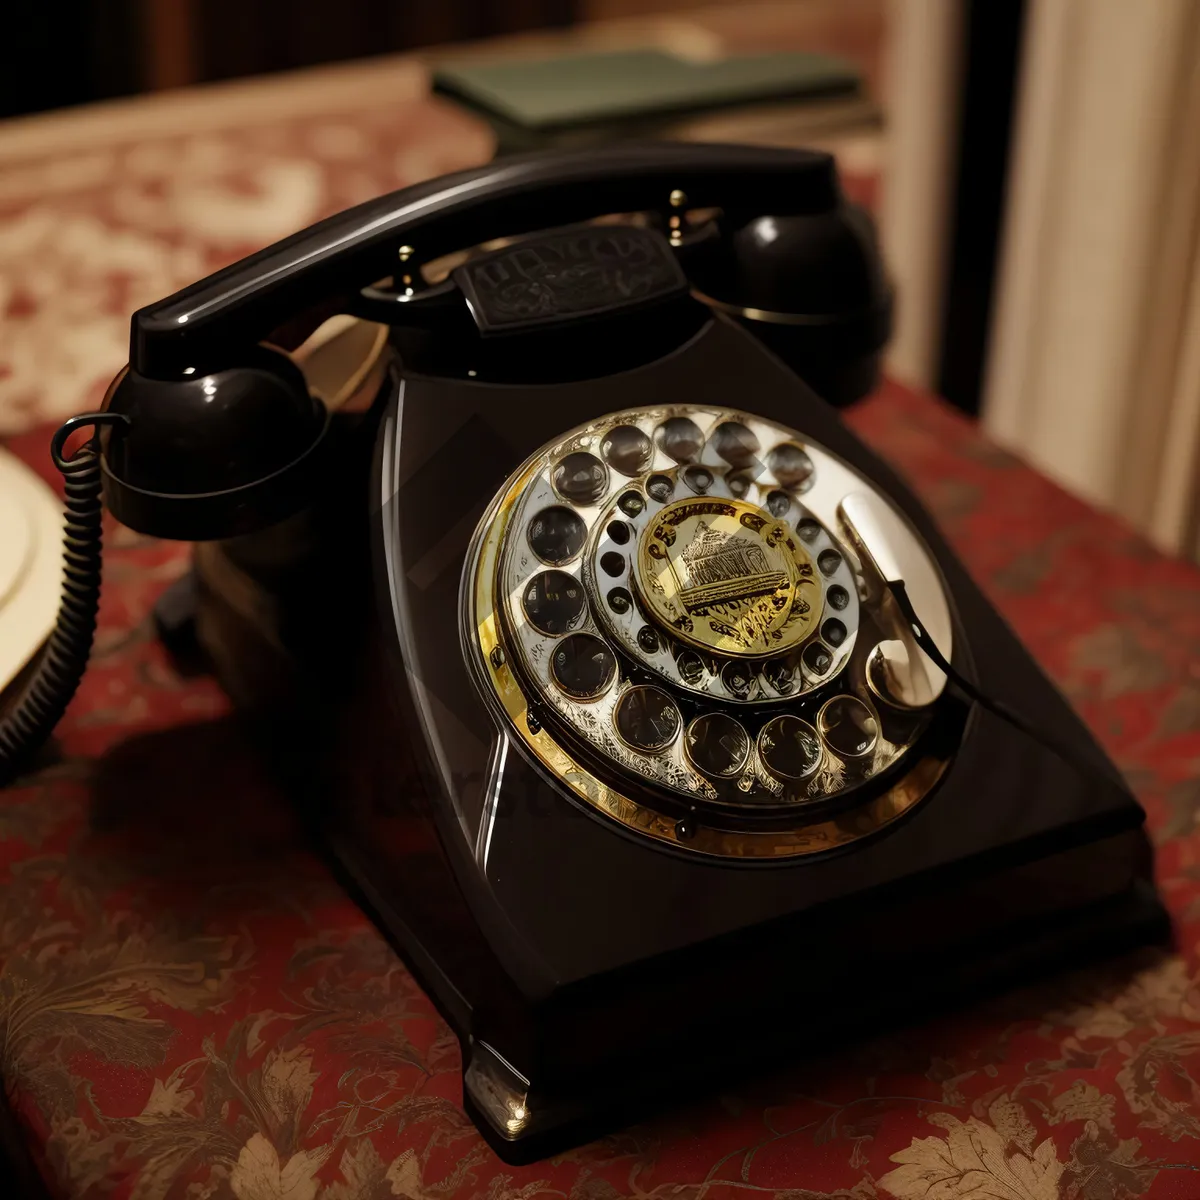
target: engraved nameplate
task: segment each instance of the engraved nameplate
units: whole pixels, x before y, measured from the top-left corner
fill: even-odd
[[[666,241],[656,232],[635,227],[586,225],[545,233],[466,263],[456,269],[453,276],[466,297],[481,334],[503,333],[589,318],[687,292],[688,282]]]

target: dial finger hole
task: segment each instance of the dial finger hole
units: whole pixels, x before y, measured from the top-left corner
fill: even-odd
[[[525,614],[530,623],[541,632],[550,636],[559,636],[581,625],[586,611],[586,594],[582,582],[568,573],[558,570],[548,570],[536,574],[525,587],[522,600]]]
[[[814,675],[819,676],[823,675],[830,669],[833,659],[832,653],[826,646],[819,642],[813,642],[806,647],[802,656],[805,667]]]
[[[757,743],[760,759],[770,774],[781,780],[801,780],[817,768],[822,756],[820,740],[815,730],[806,722],[792,714],[783,714],[766,723],[760,732]]]
[[[843,759],[855,759],[865,757],[873,751],[878,740],[879,729],[877,719],[871,710],[862,700],[850,695],[842,695],[831,698],[818,713],[818,729],[830,748]]]
[[[655,431],[655,442],[663,453],[678,463],[690,462],[698,458],[703,447],[703,436],[697,424],[688,417],[672,417],[661,423]]]
[[[818,554],[818,565],[823,574],[828,576],[834,574],[839,568],[842,562],[842,556],[837,550],[827,549]]]
[[[552,481],[555,491],[563,498],[575,504],[589,506],[598,502],[606,490],[608,483],[608,473],[603,463],[593,454],[583,451],[567,454],[555,467],[552,476]]]
[[[647,493],[655,500],[664,503],[670,499],[674,491],[674,484],[669,476],[658,474],[650,477],[646,484]]]
[[[682,680],[690,686],[697,686],[705,676],[704,664],[698,653],[692,650],[685,650],[676,656],[676,667]]]
[[[652,753],[660,752],[674,742],[682,725],[682,719],[679,710],[668,693],[656,686],[640,685],[630,689],[618,700],[614,714],[614,724],[621,739],[634,749]]]
[[[753,676],[744,664],[735,661],[726,664],[721,673],[722,682],[731,695],[739,699],[746,699],[750,694],[753,683]]]
[[[842,645],[847,638],[847,628],[838,618],[830,618],[822,624],[821,635],[825,642],[832,647],[836,648]]]
[[[767,683],[777,692],[781,695],[787,695],[795,690],[796,684],[793,666],[787,659],[776,659],[768,662],[763,669],[763,676]]]
[[[627,491],[620,497],[618,504],[621,510],[629,517],[636,517],[644,510],[645,502],[642,496],[634,491]]]
[[[717,454],[732,466],[739,467],[746,467],[757,460],[760,450],[760,444],[756,436],[745,426],[739,422],[722,422],[714,430],[712,436],[712,445]]]
[[[792,505],[791,497],[785,492],[777,489],[771,491],[767,497],[767,507],[774,517],[782,518],[786,516],[790,510]]]
[[[813,472],[813,465],[809,455],[799,446],[789,441],[775,446],[768,455],[767,464],[771,472],[782,487],[792,489],[800,488],[809,480]]]
[[[551,659],[551,674],[554,681],[563,692],[576,699],[593,699],[605,692],[612,683],[616,674],[616,659],[608,645],[598,637],[585,633],[575,633],[564,639],[555,646]]]
[[[544,562],[556,566],[564,564],[577,556],[585,544],[587,533],[586,524],[576,512],[562,505],[555,505],[542,510],[532,517],[527,527],[527,540],[535,555]]]
[[[632,606],[632,598],[629,592],[623,588],[614,588],[609,591],[606,598],[610,609],[618,615],[623,615],[629,612]]]
[[[735,498],[742,499],[748,495],[753,479],[752,474],[747,471],[738,471],[729,473],[726,477],[726,483],[731,493]],[[776,512],[776,516],[781,515]]]
[[[741,772],[749,756],[751,745],[749,735],[739,721],[721,712],[709,712],[696,717],[687,728],[684,745],[688,760],[704,775],[716,778],[729,778]]]
[[[619,425],[609,430],[601,442],[601,455],[608,464],[622,474],[631,477],[639,475],[649,468],[653,453],[653,446],[647,434],[633,425]]]

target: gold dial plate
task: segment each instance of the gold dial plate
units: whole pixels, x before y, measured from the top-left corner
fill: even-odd
[[[645,529],[639,540],[635,578],[640,596],[667,634],[702,650],[737,658],[760,658],[792,649],[806,640],[816,627],[823,607],[822,587],[815,565],[796,533],[765,510],[741,500],[695,496],[669,503]]]
[[[678,498],[698,495],[689,484],[697,469],[692,465],[665,465],[658,458],[641,478],[622,480],[590,523],[590,541],[583,555],[582,576],[592,598],[594,617],[614,646],[671,685],[688,694],[738,705],[766,705],[805,695],[837,678],[854,650],[859,620],[858,586],[851,558],[810,502],[820,488],[783,490],[763,464],[757,479],[746,479],[749,473],[704,463],[704,499],[744,500],[762,510],[770,503],[780,510],[776,518],[796,531],[811,562],[817,562],[825,597],[821,623],[833,621],[827,630],[813,632],[806,643],[754,659],[707,652],[667,633],[642,601],[636,566],[637,548],[662,511]],[[700,428],[720,426],[720,414],[693,411]],[[665,422],[660,411],[645,421],[651,435]],[[767,439],[769,428],[760,422],[759,433]]]

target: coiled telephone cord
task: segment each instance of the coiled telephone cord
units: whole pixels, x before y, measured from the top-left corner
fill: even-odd
[[[10,782],[31,754],[49,737],[78,688],[90,656],[95,631],[101,581],[102,540],[101,461],[97,433],[68,459],[62,455],[66,439],[79,428],[125,421],[115,414],[98,413],[70,419],[58,430],[52,444],[52,456],[65,481],[66,508],[63,540],[64,552],[63,585],[56,624],[20,697],[0,720],[0,787]]]

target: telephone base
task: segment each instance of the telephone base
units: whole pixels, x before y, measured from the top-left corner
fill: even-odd
[[[883,937],[872,953],[825,961],[792,992],[781,993],[771,1010],[714,1008],[710,1020],[689,1039],[664,1047],[651,1028],[660,1019],[650,1003],[633,1006],[620,1033],[638,1053],[620,1055],[596,1069],[548,1080],[522,1077],[520,1062],[510,1062],[480,1035],[437,961],[442,948],[427,942],[360,870],[360,846],[333,842],[339,873],[433,998],[460,1041],[463,1064],[463,1107],[493,1149],[507,1164],[522,1165],[607,1134],[668,1107],[786,1066],[801,1071],[802,1063],[1020,987],[1039,978],[1147,947],[1167,947],[1172,937],[1169,919],[1148,879],[1137,878],[1116,894],[1055,914],[1032,915],[991,935],[938,944],[935,940],[919,950]],[[1141,854],[1140,835],[1122,835],[1072,853],[1075,869],[1107,871],[1115,858]],[[932,922],[956,900],[947,894],[915,896],[899,906],[905,920]],[[744,967],[716,951],[696,985]],[[1017,868],[992,880],[999,891],[1028,884],[1028,870]],[[577,1058],[579,1048],[568,1039],[552,1055],[561,1062]],[[546,1018],[532,1007],[525,1017],[535,1022]],[[757,976],[745,980],[752,991]]]
[[[464,1104],[503,1159],[522,1162],[626,1122],[675,1093],[685,1097],[744,1067],[817,1052],[1073,962],[1167,937],[1168,921],[1152,893],[1152,855],[1142,809],[1087,731],[968,576],[906,486],[770,355],[728,322],[713,322],[680,353],[634,372],[520,392],[522,422],[515,423],[503,390],[414,374],[386,395],[380,419],[347,444],[345,478],[330,477],[329,506],[253,541],[197,547],[198,626],[221,683],[240,708],[279,729],[272,756],[339,867],[459,1037],[464,1059]],[[574,422],[674,395],[719,407],[731,378],[764,419],[789,423],[885,493],[933,552],[955,619],[955,665],[1025,718],[1027,731],[953,695],[944,696],[909,773],[932,759],[946,766],[899,819],[831,849],[759,862],[707,856],[657,842],[586,805],[484,710],[460,643],[460,587],[473,526],[513,465]],[[371,491],[389,503],[362,514],[362,459],[372,452]],[[854,810],[819,817],[820,823],[855,822]],[[938,741],[943,724],[953,733],[948,752]],[[391,501],[397,478],[414,481]]]
[[[834,979],[827,990],[834,1002],[821,1013],[835,1017],[820,1034],[800,1038],[775,1025],[755,1037],[753,1021],[741,1035],[727,1036],[718,1029],[719,1046],[707,1047],[702,1055],[679,1057],[666,1072],[658,1063],[645,1071],[623,1068],[617,1079],[581,1080],[577,1092],[540,1094],[534,1083],[524,1104],[530,1114],[546,1114],[531,1132],[514,1137],[496,1123],[494,1112],[476,1102],[469,1067],[464,1073],[463,1106],[498,1156],[512,1165],[523,1165],[607,1134],[673,1105],[682,1105],[724,1086],[735,1086],[756,1075],[803,1070],[803,1062],[829,1056],[874,1037],[923,1022],[971,1002],[978,1002],[1031,982],[1049,972],[1080,967],[1092,961],[1156,944],[1166,947],[1170,937],[1169,922],[1148,884],[1138,883],[1124,895],[1075,914],[1031,939],[1016,935],[1009,944],[996,944],[986,955],[969,953],[948,965],[932,961],[915,961],[891,977],[896,990],[846,1003],[844,992],[834,998]],[[872,965],[864,961],[846,986],[873,977]]]
[[[209,673],[211,668],[198,637],[196,622],[198,597],[195,571],[189,571],[172,583],[160,595],[153,606],[153,619],[157,636],[169,656],[173,668],[182,678],[192,678]]]

